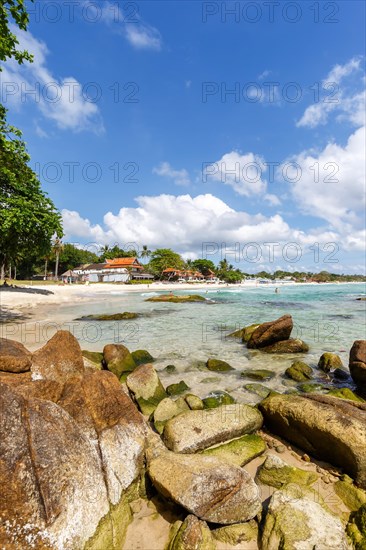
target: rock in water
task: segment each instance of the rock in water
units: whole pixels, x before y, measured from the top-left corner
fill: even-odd
[[[261,503],[259,489],[249,474],[243,469],[224,463],[218,458],[199,455],[181,455],[166,451],[148,461],[148,473],[154,485],[163,496],[172,500],[203,520],[221,524],[228,524],[248,521],[257,515],[261,508]]]
[[[366,390],[366,340],[358,340],[354,342],[350,351],[349,362],[349,367],[351,375],[356,384],[360,387]]]
[[[127,385],[129,389],[134,395],[140,409],[143,414],[150,415],[156,408],[159,402],[168,396],[165,391],[155,370],[151,364],[143,364],[136,368],[133,373],[129,374],[127,378]]]
[[[182,453],[192,453],[222,442],[253,432],[262,426],[262,416],[256,408],[243,404],[234,404],[232,405],[225,405],[212,409],[198,410],[185,412],[167,422],[164,429],[163,436],[164,441],[167,447],[175,452]]]
[[[167,548],[167,550],[186,550],[190,549],[199,550],[215,550],[216,546],[214,543],[210,530],[206,522],[200,520],[195,516],[190,514],[186,518],[183,523],[181,521],[177,521],[173,526],[171,532],[171,539]]]
[[[271,498],[265,520],[261,543],[261,549],[266,550],[276,550],[280,548],[292,550],[307,550],[318,548],[322,550],[348,550],[349,547],[341,521],[326,511],[321,505],[309,498],[302,496],[300,491],[288,489],[276,491]]]
[[[212,371],[224,372],[234,370],[234,368],[226,362],[218,359],[216,359],[210,358],[212,359],[208,359],[206,365],[209,370]]]
[[[276,394],[268,397],[259,404],[259,408],[263,414],[266,427],[275,433],[294,443],[307,452],[312,455],[342,468],[353,477],[361,487],[366,487],[366,412],[357,407],[358,403],[346,402],[340,399],[327,397],[327,403],[319,401],[310,395],[306,397],[291,395],[284,395]]]
[[[252,349],[265,347],[276,343],[277,342],[289,339],[293,326],[292,316],[288,315],[285,315],[276,320],[264,323],[258,326],[253,332],[247,343],[247,347]]]
[[[268,353],[307,353],[309,350],[309,346],[304,342],[300,339],[295,339],[291,338],[287,340],[279,341],[271,345],[260,348],[260,352],[261,351]]]
[[[31,353],[19,342],[0,337],[0,371],[16,373],[20,373],[29,371],[31,367]]]
[[[125,373],[131,372],[136,368],[136,364],[130,352],[124,345],[120,344],[107,344],[103,350],[103,354],[104,362],[108,370],[115,374],[119,378]]]
[[[303,382],[308,380],[312,378],[312,368],[304,362],[300,361],[294,361],[290,367],[286,369],[285,374],[290,378],[294,380],[299,382]]]
[[[57,331],[55,335],[40,349],[35,352],[32,357],[32,365],[31,370],[33,379],[39,379],[54,380],[63,383],[68,379],[76,375],[83,375],[84,371],[84,364],[80,346],[76,338],[69,331]]]
[[[337,354],[328,352],[324,352],[321,356],[318,363],[318,368],[323,371],[327,373],[338,368],[341,369],[343,366],[342,362],[340,358]]]
[[[153,363],[154,359],[150,353],[146,350],[136,350],[131,353],[133,359],[136,365],[139,365],[149,363]]]

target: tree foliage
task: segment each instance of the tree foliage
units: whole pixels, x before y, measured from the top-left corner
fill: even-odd
[[[157,275],[161,275],[162,271],[167,268],[184,269],[185,263],[181,256],[177,253],[170,249],[157,249],[153,252],[152,252],[150,261],[148,265],[148,269],[153,273]]]
[[[16,25],[21,30],[26,30],[29,22],[29,16],[26,9],[24,0],[0,0],[0,61],[5,61],[11,58],[15,59],[21,65],[25,60],[32,61],[34,57],[27,52],[18,49],[19,42],[15,34],[11,32],[10,25],[11,23]]]

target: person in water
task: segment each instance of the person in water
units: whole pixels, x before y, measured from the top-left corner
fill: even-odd
[[[276,286],[275,291],[275,293],[279,293],[279,290]]]

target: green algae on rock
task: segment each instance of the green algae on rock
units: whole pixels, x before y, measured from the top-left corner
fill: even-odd
[[[301,486],[303,485],[308,486],[314,483],[318,479],[318,475],[313,472],[303,470],[289,465],[276,455],[270,454],[257,472],[257,479],[263,484],[275,487],[279,490],[286,485],[291,484]]]
[[[212,530],[212,534],[213,538],[221,542],[235,546],[243,542],[248,542],[252,540],[257,540],[258,534],[258,525],[255,520],[251,520],[245,523],[239,523],[227,526],[220,527]]]
[[[220,459],[233,465],[242,467],[250,461],[264,453],[266,449],[266,445],[263,439],[259,436],[255,434],[246,434],[246,435],[223,444],[203,450],[200,454],[211,456],[215,456]]]
[[[222,405],[229,405],[235,403],[235,399],[228,393],[224,391],[218,390],[210,393],[207,397],[202,400],[205,409],[210,409],[218,407]]]
[[[330,390],[327,395],[340,398],[354,401],[359,402],[365,402],[365,400],[355,394],[352,390],[347,387],[342,387],[344,388],[339,388]]]
[[[205,298],[199,295],[183,295],[179,296],[171,294],[163,294],[165,295],[154,296],[145,300],[149,302],[161,302],[176,303],[205,302],[209,302]]]
[[[151,364],[144,364],[137,367],[133,372],[128,375],[126,380],[128,388],[133,394],[142,413],[146,415],[149,415],[154,412],[159,402],[166,398],[167,394],[155,370]]]
[[[170,540],[166,550],[186,550],[190,549],[199,550],[215,550],[216,547],[213,540],[211,532],[206,522],[199,519],[195,516],[190,514],[185,518],[184,523],[178,520],[172,525],[170,533]]]
[[[132,372],[136,368],[136,364],[133,359],[131,354],[125,346],[121,344],[109,344],[104,346],[103,353],[103,361],[106,366],[108,370],[112,372],[119,378],[121,377],[123,373]]]
[[[137,350],[130,353],[136,365],[139,365],[153,362],[155,360],[154,359],[150,353],[146,350]]]
[[[208,370],[213,371],[224,372],[228,371],[235,370],[233,367],[226,362],[218,359],[214,359],[212,358],[207,360],[206,367],[207,365]]]
[[[166,423],[168,420],[189,409],[188,405],[183,398],[179,398],[175,401],[170,398],[165,398],[159,402],[154,412],[154,425],[159,434],[162,434]]]
[[[166,393],[171,396],[182,394],[190,389],[188,385],[187,385],[183,380],[178,383],[168,385],[166,388]]]
[[[267,353],[289,354],[294,353],[307,353],[309,350],[309,346],[305,342],[300,339],[296,339],[290,338],[291,339],[275,342],[277,343],[260,348],[260,351]]]
[[[200,383],[216,383],[220,382],[221,379],[218,377],[206,377],[202,379],[201,378]]]
[[[344,474],[340,480],[333,485],[335,493],[339,496],[346,506],[352,511],[356,511],[364,504],[366,504],[366,491],[363,490],[357,487],[353,484],[353,480],[348,475]]]
[[[268,396],[271,392],[271,389],[270,389],[263,385],[258,383],[250,383],[244,385],[244,389],[253,393],[257,394],[259,397],[264,398]]]
[[[253,333],[260,325],[258,324],[254,324],[247,326],[242,329],[242,341],[245,343],[247,343],[250,339]]]
[[[81,321],[92,321],[90,320],[99,321],[110,321],[129,320],[136,319],[140,315],[133,312],[121,312],[123,313],[109,314],[94,314],[80,317],[74,320]]]
[[[354,546],[355,550],[366,550],[366,504],[363,504],[357,511],[352,514],[349,522],[347,526],[347,533],[350,537]]]
[[[241,372],[241,377],[246,378],[257,380],[269,380],[275,377],[276,373],[273,371],[266,369],[249,369]]]
[[[186,402],[191,410],[200,410],[204,409],[204,404],[201,398],[193,394],[186,394],[184,398]]]
[[[237,338],[242,339],[243,333],[244,328],[241,328],[225,336],[228,338]]]
[[[167,365],[163,370],[165,372],[169,373],[169,374],[173,373],[177,371],[177,369],[175,365],[169,364],[171,365]]]
[[[312,374],[313,372],[310,366],[305,363],[306,362],[300,361],[295,361],[287,370],[286,368],[285,374],[290,378],[298,382],[303,382],[308,380],[312,378]]]
[[[102,352],[95,352],[86,350],[82,350],[82,355],[87,359],[100,368],[102,368],[103,354]]]
[[[318,362],[318,368],[323,371],[327,373],[335,369],[344,367],[343,366],[343,364],[340,358],[337,354],[328,352],[324,352],[321,356]]]

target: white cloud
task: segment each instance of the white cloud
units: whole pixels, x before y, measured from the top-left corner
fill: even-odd
[[[266,182],[263,178],[263,174],[267,169],[264,161],[261,157],[250,152],[243,155],[236,151],[231,152],[223,155],[221,159],[213,163],[206,163],[203,172],[203,182],[210,181],[211,177],[214,180],[230,186],[240,195],[248,197],[259,196],[265,193],[267,188]]]
[[[104,1],[101,11],[101,21],[109,25],[118,24],[118,30],[119,34],[123,35],[132,47],[139,50],[146,49],[160,51],[163,43],[161,35],[158,29],[147,23],[142,19],[137,10],[135,4],[126,5],[126,12],[115,2]],[[88,4],[92,7],[93,3],[88,0],[84,0],[84,5],[87,6]]]
[[[318,217],[327,221],[333,227],[347,235],[351,235],[365,226],[365,162],[364,158],[365,150],[365,127],[357,129],[349,138],[347,144],[343,147],[334,143],[330,143],[322,150],[316,153],[305,151],[289,160],[297,163],[300,168],[298,181],[293,181],[290,185],[291,192],[299,210],[306,214]],[[290,176],[290,180],[296,179]]]
[[[173,180],[176,185],[186,186],[190,184],[190,180],[188,172],[186,169],[176,170],[172,168],[168,162],[163,162],[157,167],[153,168],[153,173],[161,176],[166,177],[173,179]]]
[[[297,127],[308,127],[313,128],[327,123],[330,113],[334,112],[337,113],[337,120],[342,121],[346,120],[357,126],[365,125],[365,91],[364,86],[365,82],[361,75],[361,58],[354,58],[344,65],[336,65],[321,83],[318,101],[307,108],[301,118],[297,123]],[[352,86],[347,84],[351,77],[357,78],[356,89],[353,81]]]
[[[19,109],[27,102],[34,102],[45,117],[54,121],[59,128],[78,132],[86,130],[97,132],[101,132],[103,127],[98,106],[93,102],[91,97],[87,97],[83,92],[83,87],[74,77],[56,78],[47,66],[47,56],[49,52],[45,43],[37,39],[29,32],[17,31],[12,27],[13,32],[18,36],[20,49],[25,49],[34,55],[34,63],[27,62],[20,66],[13,60],[7,61],[0,76],[1,82],[2,101],[6,106],[10,104]]]

